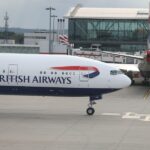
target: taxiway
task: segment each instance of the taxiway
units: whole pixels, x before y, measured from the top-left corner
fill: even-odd
[[[145,94],[149,87],[135,86],[131,87],[127,88],[111,94],[103,96],[103,101],[98,101],[95,107],[96,112],[94,116],[86,116],[86,110],[88,102],[88,98],[78,98],[70,97],[72,98],[58,97],[41,97],[19,96],[8,96],[0,95],[0,150],[150,150],[150,98],[145,95]],[[144,99],[144,97],[148,98]]]

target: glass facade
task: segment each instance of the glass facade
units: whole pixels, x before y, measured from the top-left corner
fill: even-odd
[[[101,45],[101,49],[111,51],[129,51],[127,52],[139,51],[143,50],[147,48],[148,26],[148,20],[133,20],[113,19],[115,20],[109,19],[86,19],[70,18],[69,21],[69,41],[74,44],[75,48],[83,47],[84,48],[90,48],[92,44],[99,44]]]

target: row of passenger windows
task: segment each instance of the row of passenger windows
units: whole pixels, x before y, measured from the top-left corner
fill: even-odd
[[[44,74],[47,75],[45,74],[57,75],[59,73],[57,72],[52,72],[48,73],[45,71],[40,71],[40,74]],[[75,75],[75,72],[61,72],[62,75]]]
[[[118,70],[111,70],[110,73],[110,75],[114,75],[123,74],[122,71]],[[75,72],[61,72],[62,75],[75,75]],[[51,75],[57,75],[59,73],[55,72],[50,72]],[[40,71],[40,74],[45,74],[46,76],[47,72],[45,71]],[[3,73],[5,73],[5,70],[3,70]]]
[[[45,71],[40,71],[41,76],[42,74],[47,75],[45,74],[57,75],[59,73],[57,72],[53,72],[53,71],[49,73],[48,73]],[[62,75],[75,75],[75,72],[61,72]],[[4,71],[3,69],[2,73],[6,73],[5,69]],[[10,73],[11,73],[11,72],[10,71]]]

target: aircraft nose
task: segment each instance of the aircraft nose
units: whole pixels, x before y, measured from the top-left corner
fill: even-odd
[[[131,80],[128,76],[124,75],[122,75],[122,80],[121,78],[122,82],[122,86],[121,84],[122,87],[120,88],[124,88],[127,87],[131,85]]]
[[[131,85],[131,81],[129,77],[124,74],[120,74],[117,76],[113,76],[111,82],[108,83],[110,83],[109,86],[110,87],[111,87],[115,89],[120,89],[128,87]]]

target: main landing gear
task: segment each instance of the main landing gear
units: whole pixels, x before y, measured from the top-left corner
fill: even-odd
[[[90,96],[89,100],[90,102],[88,105],[88,107],[86,111],[87,115],[91,116],[92,115],[95,113],[95,108],[94,110],[93,105],[97,104],[96,103],[95,100],[103,99],[102,98],[102,96]]]

